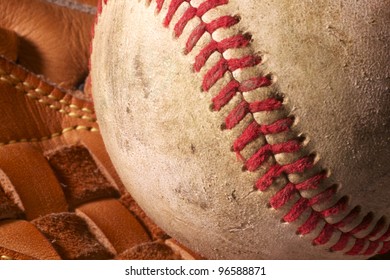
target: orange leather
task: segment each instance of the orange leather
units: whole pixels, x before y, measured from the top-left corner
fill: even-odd
[[[127,250],[139,244],[147,242],[151,240],[149,235],[135,217],[128,215],[128,211],[121,203],[114,199],[108,199],[106,200],[100,200],[85,204],[77,209],[79,211],[90,219],[100,228],[104,235],[108,238],[118,254],[122,253]],[[128,217],[126,219],[112,219],[116,216]]]
[[[34,226],[26,221],[18,220],[8,220],[0,222],[0,226],[1,246],[10,251],[17,252],[13,255],[24,255],[24,259],[60,259],[60,257],[56,251],[53,248],[49,241]],[[2,255],[2,259],[6,259],[7,255]]]
[[[90,5],[96,6],[98,1],[99,0],[76,0],[77,2]]]
[[[92,25],[94,21],[94,15],[74,9],[70,9],[66,7],[53,4],[46,1],[36,0],[0,0],[0,28],[14,31],[18,38],[17,56],[16,58],[19,63],[35,73],[44,75],[48,79],[58,84],[63,87],[72,88],[83,82],[88,72],[88,59]],[[92,5],[96,1],[88,1]],[[11,58],[15,58],[14,54]]]
[[[60,185],[47,161],[39,150],[33,146],[27,143],[20,143],[16,145],[6,145],[0,149],[0,168],[4,175],[8,177],[8,184],[12,184],[8,189],[14,188],[14,190],[18,195],[23,204],[25,219],[31,220],[50,213],[63,212],[69,210],[64,195]],[[44,200],[40,198],[49,197],[50,199]]]
[[[0,54],[4,55],[4,56],[13,61],[17,60],[17,53],[19,42],[18,38],[15,32],[0,27]]]

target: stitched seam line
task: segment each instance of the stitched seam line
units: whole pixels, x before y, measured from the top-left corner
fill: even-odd
[[[94,111],[90,109],[85,107],[81,107],[81,108],[74,104],[69,103],[64,99],[68,98],[72,99],[73,97],[66,93],[65,92],[63,98],[59,99],[49,93],[38,87],[34,87],[25,80],[19,78],[12,74],[6,72],[2,69],[0,69],[0,81],[8,83],[12,85],[16,89],[24,93],[28,97],[33,100],[35,100],[39,103],[47,106],[51,109],[59,112],[73,118],[77,118],[85,120],[92,122],[96,122],[96,118],[94,116]],[[58,104],[57,106],[52,103],[57,102],[68,107],[66,107],[73,111],[67,112]],[[55,89],[53,86],[53,90]]]
[[[337,188],[329,187],[316,196],[308,199],[302,197],[296,184],[290,182],[287,175],[293,173],[303,173],[314,167],[314,159],[307,155],[291,164],[282,166],[276,163],[265,175],[256,182],[256,186],[260,191],[264,191],[271,186],[276,178],[283,176],[287,181],[291,191],[297,193],[300,198],[283,218],[287,222],[295,222],[307,209],[311,209],[311,216],[304,224],[299,227],[297,233],[306,234],[314,230],[321,219],[325,222],[325,226],[317,237],[313,241],[313,245],[323,245],[329,242],[335,231],[341,231],[346,239],[352,236],[356,239],[354,246],[344,254],[351,255],[363,254],[368,255],[373,253],[374,248],[380,247],[378,241],[369,240],[385,226],[384,218],[380,219],[368,235],[362,238],[354,236],[369,227],[373,220],[372,212],[366,215],[357,227],[346,234],[339,229],[341,224],[344,225],[348,222],[344,219],[338,223],[332,225],[324,218],[333,216],[346,210],[348,203],[348,197],[341,197],[336,204],[329,208],[320,212],[313,209],[313,205],[330,200],[337,193]],[[231,83],[236,84],[236,94],[241,93],[243,101],[231,111],[225,121],[226,128],[232,128],[236,125],[249,113],[254,120],[253,112],[270,111],[281,109],[282,105],[275,98],[266,104],[256,104],[247,102],[242,93],[272,84],[264,77],[257,77],[240,83],[233,76],[233,70],[240,68],[245,68],[257,65],[261,61],[255,56],[244,57],[239,61],[232,62],[226,59],[223,54],[227,49],[246,47],[250,42],[251,36],[239,34],[219,42],[213,40],[196,56],[194,70],[198,73],[213,52],[219,52],[222,58],[217,64],[208,71],[204,77],[202,87],[204,91],[208,91],[226,72],[231,72]],[[228,4],[228,0],[210,0],[202,2],[198,8],[193,7],[190,0],[171,0],[168,11],[162,24],[167,27],[181,4],[187,2],[190,6],[176,24],[174,28],[177,37],[179,37],[187,22],[196,16],[200,21],[201,25],[210,36],[218,28],[214,27],[211,31],[207,28],[211,23],[207,24],[201,19],[205,12],[218,6]],[[266,143],[260,150],[245,163],[245,167],[250,171],[255,171],[269,156],[276,162],[275,155],[279,153],[289,153],[301,150],[300,144],[296,141],[287,141],[276,146],[268,144],[267,139],[264,139]],[[228,28],[239,22],[232,16],[228,25],[222,21],[220,27]],[[344,249],[344,247],[337,243],[329,249],[335,251]],[[215,110],[224,106],[229,100],[224,104],[218,105],[213,98],[213,106]],[[316,174],[314,179],[319,183],[325,176],[317,177],[322,174]],[[164,0],[158,0],[158,7],[162,7]],[[368,248],[363,252],[365,242],[369,242]],[[279,200],[278,195],[274,195],[273,200]],[[273,102],[275,107],[268,103]],[[354,220],[349,218],[349,223]],[[292,193],[288,196],[292,198]],[[313,180],[312,176],[309,180]]]
[[[275,179],[283,176],[289,183],[285,186],[292,191],[289,195],[290,199],[294,191],[300,198],[283,218],[287,222],[295,222],[307,209],[311,211],[311,217],[297,229],[299,234],[306,234],[317,228],[320,220],[324,221],[325,225],[320,233],[313,241],[313,245],[323,245],[329,242],[336,230],[342,232],[337,224],[332,225],[324,218],[333,216],[346,210],[348,203],[348,197],[341,197],[335,205],[321,212],[315,211],[312,206],[317,203],[329,201],[336,193],[337,188],[328,188],[320,194],[310,199],[303,198],[296,184],[290,183],[287,174],[306,172],[314,167],[314,159],[309,156],[305,156],[290,164],[284,165],[276,164],[270,168],[266,174],[256,182],[256,187],[261,191],[265,191],[274,183]],[[233,76],[234,67],[223,56],[224,51],[233,48],[243,48],[250,44],[250,37],[239,34],[219,42],[213,40],[200,51],[195,60],[194,70],[199,72],[214,51],[220,53],[222,58],[204,77],[202,87],[204,91],[208,91],[226,72],[230,72],[232,78],[230,82],[235,85],[234,94],[241,94],[243,100],[236,108],[231,111],[225,121],[226,128],[230,129],[234,127],[249,113],[254,120],[254,112],[281,110],[282,105],[273,107],[269,104],[263,104],[256,109],[251,108],[252,103],[247,102],[242,94],[264,86],[270,85],[264,77],[258,77],[239,83]],[[371,254],[374,247],[379,247],[378,241],[371,241],[367,237],[359,238],[355,235],[368,227],[373,220],[372,215],[367,215],[358,226],[348,233],[342,233],[344,243],[340,245],[340,241],[330,248],[331,251],[343,250],[348,242],[344,242],[354,235],[355,244],[345,255]],[[172,0],[163,22],[164,26],[168,27],[171,20],[182,3],[186,2],[191,6],[179,21],[182,26],[184,16],[196,17],[201,21],[201,25],[207,25],[202,19],[203,11],[198,15],[194,9],[207,11],[221,5],[229,4],[227,0],[211,0],[205,1],[196,8],[192,6],[190,0]],[[255,171],[268,158],[272,158],[276,162],[275,155],[281,152],[289,153],[299,151],[301,148],[297,142],[293,143],[289,146],[282,142],[282,147],[275,147],[269,144],[265,138],[267,144],[260,149],[250,162],[246,162],[245,167],[250,171]],[[385,225],[381,219],[374,227],[379,228]],[[368,249],[362,252],[366,242],[370,242]],[[164,0],[158,0],[158,7],[162,7]],[[317,184],[326,177],[317,178]],[[212,34],[206,27],[204,32]],[[279,196],[275,195],[272,199],[277,200]],[[277,104],[279,100],[270,100]],[[345,224],[346,220],[342,220],[340,224]],[[213,100],[214,108],[218,107]],[[245,69],[248,65],[240,65]],[[372,230],[368,236],[374,235]],[[255,61],[251,66],[259,62]],[[258,134],[253,140],[257,138]]]
[[[254,116],[256,112],[283,110],[287,112],[281,101],[276,97],[250,103],[243,97],[243,92],[249,92],[261,87],[269,87],[273,81],[268,77],[255,77],[241,83],[234,78],[233,73],[234,69],[251,67],[261,63],[255,55],[243,58],[239,61],[230,61],[223,56],[224,51],[235,48],[242,48],[250,45],[250,36],[246,34],[239,34],[220,42],[213,40],[201,50],[195,59],[194,71],[198,73],[205,64],[213,52],[221,54],[221,60],[208,71],[204,78],[202,86],[204,91],[208,91],[226,73],[230,73],[231,79],[228,85],[221,90],[220,94],[212,99],[212,108],[217,111],[230,102],[234,96],[240,94],[243,101],[229,113],[225,120],[224,128],[232,129],[246,116],[250,113],[253,121],[234,142],[233,149],[241,160],[246,161],[244,167],[251,172],[256,171],[267,159],[272,158],[275,163],[256,183],[257,190],[264,191],[269,188],[277,178],[284,177],[288,183],[272,197],[269,202],[270,206],[276,209],[280,208],[298,194],[299,198],[283,218],[287,222],[292,222],[298,219],[305,211],[310,210],[310,217],[298,228],[297,233],[303,235],[307,234],[318,228],[320,221],[325,223],[320,233],[313,241],[312,245],[324,245],[328,243],[336,232],[341,233],[337,243],[330,247],[329,251],[341,251],[345,249],[350,239],[355,239],[354,244],[350,250],[344,253],[348,255],[373,255],[382,244],[382,248],[376,253],[386,253],[390,248],[390,242],[386,241],[390,236],[390,228],[379,237],[375,236],[386,226],[384,217],[378,220],[374,227],[365,237],[360,238],[355,235],[373,225],[374,216],[370,211],[355,228],[347,232],[340,230],[344,226],[350,224],[360,217],[361,207],[356,205],[342,220],[334,224],[327,222],[326,218],[345,212],[349,204],[346,196],[341,197],[333,206],[322,211],[316,211],[312,206],[319,203],[327,202],[336,197],[337,187],[331,186],[312,198],[304,198],[299,191],[303,190],[318,189],[320,183],[327,178],[325,171],[321,171],[303,182],[295,184],[289,181],[287,174],[308,172],[315,167],[314,157],[310,155],[302,156],[292,164],[278,165],[275,155],[279,153],[291,153],[301,151],[302,147],[299,141],[291,140],[273,146],[265,139],[265,145],[247,161],[239,152],[247,145],[259,137],[290,130],[294,119],[288,118],[280,118],[271,125],[263,125],[256,122]],[[213,32],[219,28],[229,28],[238,23],[239,18],[232,16],[226,16],[218,22],[208,23],[204,22],[202,17],[206,12],[219,6],[228,4],[229,0],[207,0],[201,3],[198,8],[192,6],[190,0],[171,0],[162,24],[168,28],[174,15],[182,4],[186,2],[189,6],[173,29],[178,38],[188,22],[195,17],[199,19],[201,23],[193,31],[187,41],[185,54],[190,53],[204,33],[209,33],[211,37]],[[161,10],[165,0],[156,0],[158,14]],[[99,15],[103,9],[100,1]],[[152,1],[146,0],[147,5]],[[104,0],[104,5],[109,1]]]
[[[78,131],[83,130],[85,131],[96,132],[100,131],[97,128],[78,125],[76,126],[68,127],[61,130],[60,132],[54,133],[48,136],[45,136],[37,138],[32,138],[28,139],[24,138],[16,140],[11,140],[7,142],[0,142],[0,147],[13,144],[22,143],[34,143],[41,142],[53,139],[61,136],[69,132],[77,130]]]

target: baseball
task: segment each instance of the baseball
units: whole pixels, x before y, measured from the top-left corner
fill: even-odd
[[[91,61],[92,87],[98,120],[107,150],[122,180],[136,201],[159,226],[180,242],[209,259],[365,259],[390,250],[390,148],[390,2],[381,0],[266,0],[157,0],[153,1],[105,0],[101,5],[94,32]]]

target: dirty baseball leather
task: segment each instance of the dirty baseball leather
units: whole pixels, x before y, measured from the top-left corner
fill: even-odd
[[[0,0],[0,107],[1,111],[0,118],[0,259],[188,259],[199,258],[167,235],[150,220],[137,205],[123,186],[112,165],[102,142],[92,103],[79,91],[73,90],[87,75],[87,58],[89,39],[88,31],[91,27],[93,15],[42,1],[6,1]],[[96,1],[79,1],[90,4]],[[31,72],[36,71],[40,76]]]
[[[111,158],[124,183],[141,206],[163,228],[184,243],[211,258],[365,258],[376,253],[382,254],[389,249],[388,197],[389,167],[388,162],[389,116],[388,87],[389,3],[381,1],[346,1],[276,1],[201,0],[197,1],[173,0],[142,1],[106,0],[96,26],[92,56],[92,82],[95,104],[103,137]],[[150,176],[135,176],[142,170]]]

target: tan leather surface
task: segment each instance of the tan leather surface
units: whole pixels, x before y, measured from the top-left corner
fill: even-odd
[[[75,1],[85,4],[96,6],[98,1],[99,0],[75,0]]]
[[[126,250],[141,243],[144,243],[150,241],[150,237],[141,224],[137,220],[134,216],[128,216],[127,219],[119,219],[111,218],[118,216],[127,217],[128,210],[119,201],[112,199],[91,202],[83,205],[77,209],[79,211],[93,221],[100,228],[104,235],[108,238],[118,254],[122,253]]]
[[[6,29],[0,27],[0,53],[9,59],[13,61],[15,61],[17,58],[18,47],[19,41],[18,37],[14,31]]]
[[[88,69],[88,58],[91,26],[94,20],[94,15],[39,0],[0,0],[0,27],[6,29],[14,31],[17,35],[19,40],[17,55],[17,61],[21,64],[37,74],[42,74],[48,79],[59,84],[64,87],[75,87],[85,79]]]
[[[69,210],[61,187],[47,161],[39,150],[27,143],[20,143],[16,145],[8,145],[1,148],[0,153],[0,169],[5,173],[22,202],[25,216],[27,220],[32,220],[50,213],[64,212]],[[44,200],[39,198],[46,197],[51,198]]]
[[[8,256],[11,257],[18,257],[18,255],[24,255],[24,258],[47,259],[60,259],[60,257],[56,251],[53,248],[49,241],[30,223],[26,221],[20,220],[6,220],[0,222],[0,230],[1,242],[0,247],[16,252],[14,256]],[[2,255],[2,259],[6,259],[7,255]]]

